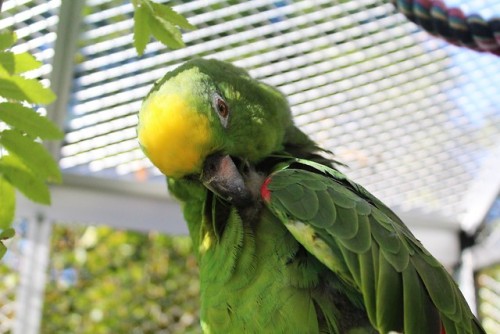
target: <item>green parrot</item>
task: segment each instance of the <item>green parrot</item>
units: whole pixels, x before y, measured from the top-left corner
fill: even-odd
[[[422,245],[398,217],[378,199],[337,170],[338,162],[327,158],[325,152],[294,125],[286,98],[276,89],[251,78],[245,70],[217,60],[194,59],[178,67],[156,83],[143,102],[139,114],[138,137],[142,149],[155,166],[167,176],[169,190],[181,203],[200,267],[201,325],[204,333],[418,333],[485,333],[471,311],[453,279],[442,266]]]

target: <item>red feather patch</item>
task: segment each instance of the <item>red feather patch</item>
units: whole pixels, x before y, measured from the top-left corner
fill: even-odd
[[[269,203],[271,199],[271,193],[269,189],[268,188],[269,183],[271,182],[271,178],[269,177],[267,178],[266,178],[262,185],[260,190],[261,194],[262,197],[265,202]]]
[[[446,331],[442,323],[441,324],[441,329],[440,334],[446,334]]]

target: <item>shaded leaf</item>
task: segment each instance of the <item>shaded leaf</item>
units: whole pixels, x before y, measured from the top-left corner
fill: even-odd
[[[14,55],[15,59],[15,69],[14,74],[18,74],[36,69],[42,66],[42,62],[38,61],[35,57],[30,54],[26,52],[25,53],[21,53],[17,54]]]
[[[10,227],[14,218],[15,208],[15,192],[14,187],[1,176],[0,177],[0,204],[1,202],[0,209],[0,229],[6,229]]]
[[[31,54],[27,53],[23,53],[15,54],[11,52],[0,52],[0,64],[11,74],[18,74],[39,68],[43,64],[35,59]]]
[[[15,61],[14,54],[11,52],[0,52],[0,65],[11,75],[13,75],[15,70]]]
[[[0,103],[0,119],[11,126],[28,134],[34,137],[39,137],[42,139],[62,139],[64,135],[62,131],[51,121],[47,117],[43,117],[32,109],[23,106],[17,103]]]
[[[50,193],[48,187],[44,181],[44,180],[37,176],[12,155],[8,155],[0,158],[0,174],[3,174],[3,177],[24,194],[28,198],[36,202],[43,204],[50,204]]]
[[[12,238],[15,234],[15,230],[12,228],[6,228],[8,229],[1,230],[0,233],[0,240],[4,240]]]
[[[139,6],[141,7],[136,8],[134,14],[134,46],[138,54],[141,55],[143,54],[147,44],[149,42],[151,30],[148,24],[148,20],[149,18],[147,9],[143,6]]]
[[[159,14],[159,16],[173,24],[183,29],[191,30],[195,28],[194,26],[190,24],[186,18],[168,6],[157,3],[152,3],[153,8],[154,12]]]
[[[134,32],[134,45],[139,55],[142,55],[149,40],[150,33],[158,40],[165,45],[171,48],[182,48],[184,44],[179,28],[188,29],[194,29],[194,26],[190,24],[186,18],[168,6],[148,0],[133,0],[135,10],[134,17],[135,21]]]
[[[180,31],[173,25],[169,22],[162,18],[158,16],[153,16],[149,23],[153,36],[158,40],[169,47],[174,49],[183,47],[184,43],[182,39]]]
[[[50,88],[44,87],[37,79],[28,79],[17,76],[7,77],[0,78],[0,94],[5,97],[19,101],[27,101],[31,103],[42,104],[49,104],[55,100],[56,96]]]
[[[36,174],[51,181],[60,182],[61,180],[61,174],[57,164],[44,146],[23,135],[17,131],[13,130],[6,130],[0,133],[0,144],[12,154],[16,156],[30,169]]]
[[[0,78],[0,92],[1,96],[10,99],[18,101],[28,101],[29,98],[27,97],[23,91],[17,84],[12,81],[8,79]]]
[[[5,254],[7,250],[7,249],[3,243],[4,242],[0,241],[0,259],[2,259]]]
[[[17,38],[16,34],[11,32],[5,31],[7,32],[1,32],[0,35],[0,50],[4,50],[10,47],[16,42]]]

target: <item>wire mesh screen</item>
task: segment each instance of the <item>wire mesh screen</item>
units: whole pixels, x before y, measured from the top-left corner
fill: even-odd
[[[54,44],[57,37],[56,30],[59,19],[58,15],[60,3],[60,0],[54,0],[44,1],[40,0],[34,1],[22,1],[6,0],[2,5],[2,10],[0,18],[0,31],[9,30],[15,32],[18,40],[11,51],[15,53],[28,52],[45,64],[41,67],[28,73],[26,77],[35,78],[39,78],[43,84],[49,85],[48,79],[53,67],[52,63],[54,52]]]
[[[137,144],[135,128],[141,100],[148,92],[153,82],[175,66],[192,57],[211,57],[230,61],[249,70],[253,76],[277,87],[288,96],[297,124],[322,146],[333,151],[339,159],[350,166],[348,174],[391,205],[404,205],[405,209],[418,208],[441,210],[446,214],[458,215],[464,212],[463,197],[485,158],[499,142],[500,114],[499,60],[495,57],[460,49],[432,37],[395,12],[390,2],[377,0],[343,1],[169,1],[198,28],[183,35],[188,47],[172,51],[155,42],[149,45],[143,57],[138,57],[132,46],[133,7],[122,1],[88,1],[83,22],[72,91],[72,99],[65,143],[62,149],[61,167],[68,172],[144,180],[157,177],[159,173],[144,157]],[[486,9],[499,8],[500,2],[480,3]]]

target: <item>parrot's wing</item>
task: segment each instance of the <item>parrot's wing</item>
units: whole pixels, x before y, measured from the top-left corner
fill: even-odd
[[[346,178],[342,173],[319,164],[304,160],[297,160],[273,173],[265,181],[261,189],[261,195],[268,208],[277,216],[296,239],[312,254],[345,282],[352,285],[360,291],[371,323],[383,334],[393,330],[407,333],[443,333],[441,326],[445,328],[447,334],[460,333],[484,333],[452,278],[435,258],[429,254],[398,217],[380,201],[363,188]]]

